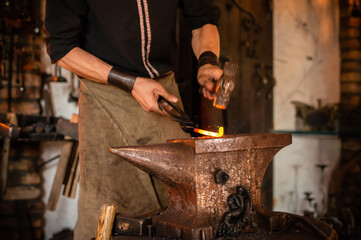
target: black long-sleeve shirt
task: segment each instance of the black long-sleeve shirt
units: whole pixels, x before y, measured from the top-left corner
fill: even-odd
[[[48,35],[46,39],[48,53],[53,63],[60,59],[75,47],[80,47],[111,65],[120,67],[126,72],[139,76],[149,77],[153,78],[174,68],[175,43],[174,32],[174,24],[178,7],[182,8],[191,29],[196,29],[206,24],[217,24],[218,18],[217,8],[213,4],[213,0],[47,0],[45,24]]]

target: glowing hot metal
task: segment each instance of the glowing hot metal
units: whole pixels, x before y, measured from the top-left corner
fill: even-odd
[[[227,108],[225,106],[221,105],[214,105],[214,107],[220,109],[224,110]]]
[[[174,121],[178,122],[183,130],[184,131],[188,133],[190,133],[193,131],[200,134],[213,137],[222,137],[224,133],[224,129],[223,127],[219,127],[218,133],[204,130],[196,128],[197,124],[194,122],[178,107],[161,96],[159,96],[158,100],[158,104],[159,108],[167,117],[171,117]],[[163,105],[164,102],[168,104],[168,105],[172,107],[172,110],[168,110],[164,104]]]
[[[224,133],[224,129],[223,127],[219,127],[218,134],[217,132],[213,132],[200,129],[196,128],[194,128],[194,132],[204,135],[214,137],[222,137]]]

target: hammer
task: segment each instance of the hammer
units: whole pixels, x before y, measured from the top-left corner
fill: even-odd
[[[228,62],[226,62],[223,69],[223,73],[219,80],[216,82],[214,90],[215,92],[215,96],[216,96],[212,105],[216,108],[224,110],[226,109],[230,101],[230,96],[232,92],[234,89],[235,83],[235,79],[238,68],[238,65]]]

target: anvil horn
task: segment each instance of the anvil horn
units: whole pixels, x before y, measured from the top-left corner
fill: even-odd
[[[180,143],[165,143],[163,144],[126,147],[111,148],[110,151],[115,154],[119,155],[132,164],[150,174],[155,176],[164,182],[172,186],[181,183],[191,181],[192,177],[192,171],[187,163],[193,159],[193,150],[190,146]]]

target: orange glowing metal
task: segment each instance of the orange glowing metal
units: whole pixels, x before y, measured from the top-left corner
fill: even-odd
[[[225,106],[221,105],[214,105],[214,107],[220,109],[224,110],[227,108]]]
[[[203,135],[214,137],[222,137],[224,133],[224,129],[223,127],[219,127],[218,134],[217,132],[213,132],[200,129],[196,128],[193,130],[196,132]]]

